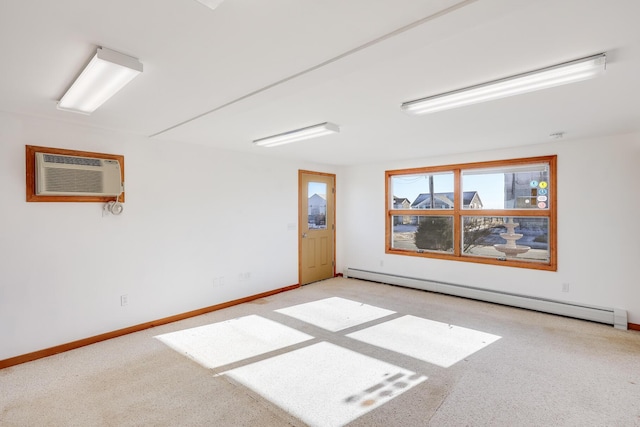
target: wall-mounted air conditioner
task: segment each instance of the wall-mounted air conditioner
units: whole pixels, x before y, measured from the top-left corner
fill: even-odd
[[[35,152],[36,162],[36,195],[80,196],[117,196],[123,191],[121,179],[120,163],[116,160],[54,154]]]

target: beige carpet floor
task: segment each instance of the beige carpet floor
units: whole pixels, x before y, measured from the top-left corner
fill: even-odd
[[[0,426],[376,426],[640,426],[640,333],[584,321],[410,289],[338,277],[248,303],[106,341],[36,361],[0,370]]]

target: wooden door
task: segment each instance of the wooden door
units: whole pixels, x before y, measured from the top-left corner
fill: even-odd
[[[335,273],[335,175],[308,171],[299,171],[299,283],[302,285],[333,277]]]

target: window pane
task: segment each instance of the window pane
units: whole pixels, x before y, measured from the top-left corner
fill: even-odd
[[[473,217],[465,216],[462,220],[462,251],[465,255],[489,257],[503,259],[518,259],[539,262],[549,262],[549,219],[545,217]]]
[[[537,164],[488,169],[476,169],[462,172],[463,202],[463,208],[470,209],[476,208],[493,209],[549,209],[550,191],[556,191],[549,187],[549,164]]]
[[[428,251],[449,252],[453,252],[453,217],[449,216],[392,216],[393,223],[391,240],[392,248],[420,252]]]
[[[397,175],[391,177],[390,187],[393,197],[392,202],[392,209],[453,209],[453,197],[454,176],[452,172],[445,173],[406,175]]]
[[[326,229],[326,214],[327,204],[326,200],[327,184],[320,182],[309,182],[308,187],[308,229]]]

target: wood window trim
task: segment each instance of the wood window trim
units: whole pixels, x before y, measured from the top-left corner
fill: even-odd
[[[124,156],[122,155],[100,153],[74,150],[46,147],[26,145],[25,148],[26,173],[26,202],[99,202],[103,203],[115,200],[113,196],[62,196],[36,195],[35,158],[35,152],[54,154],[116,160],[120,162],[121,179],[124,184]],[[124,190],[118,199],[118,201],[125,203],[125,194]]]
[[[385,171],[385,253],[391,254],[467,262],[523,268],[539,270],[557,271],[557,155],[546,156],[457,164]],[[463,209],[460,205],[461,180],[462,170],[467,171],[475,169],[485,169],[524,165],[536,163],[548,163],[550,172],[549,183],[551,190],[549,200],[549,209],[545,210],[527,209]],[[549,262],[545,263],[526,261],[513,258],[501,260],[495,258],[472,256],[461,254],[461,220],[462,216],[535,216],[549,218],[548,230]],[[454,204],[453,209],[438,209],[420,210],[392,209],[394,195],[390,191],[390,185],[391,177],[400,175],[431,174],[451,171],[454,175]],[[418,215],[423,216],[452,216],[454,225],[453,230],[454,247],[453,253],[435,252],[419,252],[397,249],[391,247],[393,216]]]

